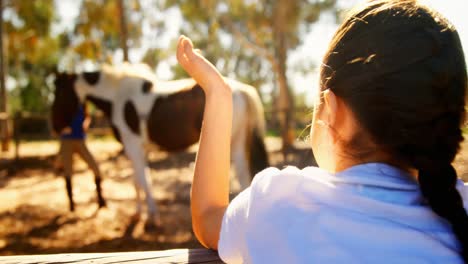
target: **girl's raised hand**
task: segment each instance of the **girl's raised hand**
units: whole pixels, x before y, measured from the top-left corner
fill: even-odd
[[[216,68],[197,51],[193,49],[193,44],[187,37],[181,36],[178,41],[177,52],[177,58],[180,64],[187,72],[203,89],[205,93],[205,106],[198,151],[195,164],[194,175],[191,191],[191,204],[192,224],[195,234],[201,243],[216,250],[223,216],[229,202],[230,143],[231,139],[232,115],[232,91]]]
[[[190,39],[184,36],[180,36],[178,41],[177,50],[177,57],[178,61],[188,74],[202,87],[204,91],[207,95],[216,90],[219,91],[228,90],[230,91],[229,87],[226,84],[222,76],[218,71],[213,64],[212,64],[205,58],[201,55],[199,51],[193,49],[193,45]]]

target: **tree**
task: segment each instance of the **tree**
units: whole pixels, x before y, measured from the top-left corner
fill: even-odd
[[[3,0],[0,0],[0,114],[6,113],[7,107],[7,100],[5,82],[4,62],[3,47]],[[0,136],[2,139],[2,151],[8,151],[8,131],[7,122],[3,120],[0,115]]]
[[[47,76],[51,74],[57,63],[59,56],[57,52],[59,43],[56,38],[50,37],[50,31],[51,25],[55,18],[55,12],[53,0],[21,1],[5,0],[5,11],[10,15],[4,20],[5,34],[7,39],[5,48],[8,55],[5,60],[8,70],[8,75],[16,80],[17,87],[11,92],[18,96],[17,104],[10,104],[10,112],[19,110],[40,113],[47,112],[52,92],[47,82]],[[12,103],[16,102],[12,99]]]
[[[120,22],[118,14],[118,2],[105,0],[82,0],[81,7],[73,32],[63,32],[52,35],[51,30],[52,25],[57,19],[55,2],[60,0],[2,0],[6,15],[4,20],[5,52],[5,61],[8,77],[15,80],[16,87],[10,91],[9,112],[24,111],[39,113],[44,113],[48,112],[53,93],[52,92],[51,77],[58,64],[67,70],[75,70],[77,62],[88,60],[96,62],[109,62],[115,50],[120,47]],[[125,12],[128,16],[128,46],[138,46],[141,35],[141,21],[139,0],[125,0]]]
[[[124,61],[128,61],[128,44],[127,42],[128,38],[127,27],[125,9],[123,0],[119,0],[118,3],[119,22],[121,48],[123,52],[123,59]]]
[[[77,20],[74,31],[71,37],[72,40],[73,52],[78,55],[78,61],[89,60],[96,62],[109,62],[109,59],[117,48],[122,48],[124,61],[128,61],[128,47],[139,46],[142,33],[141,25],[143,17],[139,1],[135,0],[130,0],[126,1],[122,0],[113,1],[99,0],[83,0]]]

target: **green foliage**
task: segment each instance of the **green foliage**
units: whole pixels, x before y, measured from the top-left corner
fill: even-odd
[[[18,19],[15,24],[10,20],[6,20],[5,23],[6,31],[12,31],[25,32],[29,31],[34,32],[35,35],[40,36],[45,36],[49,34],[51,23],[55,18],[55,13],[53,4],[53,0],[37,0],[33,1],[23,0],[10,0],[5,2],[6,11],[12,12],[13,16]]]
[[[81,6],[73,34],[74,39],[79,39],[78,43],[74,45],[73,50],[78,56],[79,61],[87,59],[94,61],[107,61],[111,53],[120,47],[120,21],[118,1],[114,0],[110,1],[106,0],[83,0]],[[126,17],[128,37],[127,43],[131,46],[139,46],[142,34],[142,29],[141,25],[142,21],[141,10],[138,0],[131,0],[129,1],[124,1]]]
[[[142,62],[148,64],[151,68],[155,69],[159,63],[160,62],[166,59],[169,55],[168,53],[161,49],[155,48],[152,48],[148,49],[142,59]]]
[[[23,111],[39,113],[45,113],[49,111],[49,106],[53,97],[53,93],[50,79],[58,64],[63,65],[62,70],[74,70],[78,62],[85,60],[108,62],[111,55],[120,45],[120,22],[118,14],[117,0],[83,0],[73,32],[64,32],[51,36],[51,30],[52,24],[57,21],[56,7],[53,0],[10,0],[5,3],[5,18],[4,25],[6,40],[5,46],[7,75],[16,80],[16,87],[8,93],[9,112]],[[129,0],[124,1],[128,17],[127,22],[128,29],[129,45],[138,45],[142,35],[141,22],[143,17],[137,14],[142,11],[138,0]]]
[[[20,98],[16,100],[11,100],[10,107],[10,111],[16,111],[45,112],[50,99],[50,90],[46,80],[48,75],[51,73],[58,61],[58,56],[57,52],[59,43],[56,38],[50,37],[50,27],[55,18],[55,10],[52,0],[38,0],[34,1],[20,0],[6,2],[6,13],[10,14],[10,19],[7,18],[4,23],[5,28],[6,42],[5,48],[6,52],[6,63],[9,75],[15,79],[18,85],[10,94],[16,95]]]

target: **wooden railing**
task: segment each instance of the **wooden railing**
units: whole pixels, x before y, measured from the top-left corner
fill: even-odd
[[[216,252],[208,249],[172,249],[174,250],[158,251],[130,252],[110,253],[86,253],[41,255],[34,255],[14,256],[0,257],[0,264],[13,263],[22,263],[20,264],[34,263],[108,263],[163,263],[223,263]]]

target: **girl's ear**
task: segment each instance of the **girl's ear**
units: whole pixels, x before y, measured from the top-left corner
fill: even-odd
[[[333,91],[329,89],[323,92],[324,103],[326,105],[324,106],[326,117],[327,115],[327,123],[331,126],[336,128],[335,123],[337,119],[337,115],[338,105],[337,98]]]

